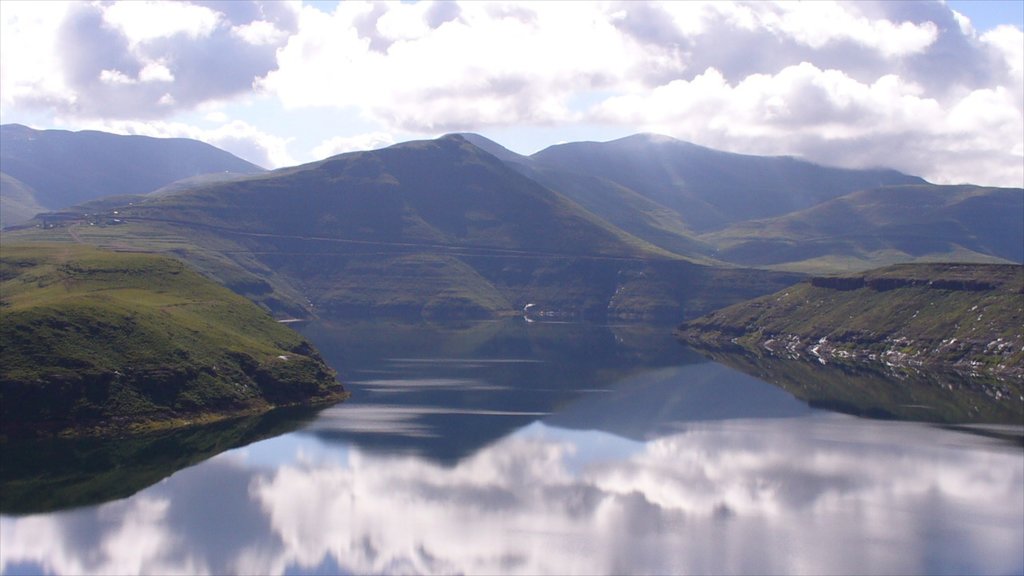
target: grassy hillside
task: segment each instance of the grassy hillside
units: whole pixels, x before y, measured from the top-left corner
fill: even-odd
[[[690,231],[705,232],[720,229],[730,224],[751,219],[779,216],[809,207],[857,190],[885,185],[925,183],[922,179],[889,170],[851,170],[821,166],[789,157],[762,157],[721,152],[663,136],[640,134],[608,142],[581,142],[556,145],[532,155],[529,159],[540,165],[575,174],[602,178],[638,193],[650,201],[677,213]]]
[[[265,410],[280,405],[337,399],[344,395],[332,372],[302,336],[274,321],[252,303],[192,271],[177,260],[146,254],[113,253],[75,244],[14,244],[6,239],[0,250],[0,343],[0,414],[4,433],[38,432],[105,433],[121,430],[173,426],[195,421]]]
[[[968,374],[988,374],[1017,383],[1010,400],[1019,403],[1024,371],[1024,267],[1011,265],[912,264],[895,266],[856,275],[815,277],[777,293],[720,310],[682,325],[679,332],[685,340],[699,347],[741,347],[758,354],[778,355],[823,362],[878,363],[911,367],[930,366],[952,368]]]
[[[1024,262],[1024,190],[970,186],[915,185],[877,188],[852,193],[807,209],[771,219],[739,223],[720,231],[699,237],[718,248],[717,256],[728,261],[749,265],[770,265],[793,270],[865,269],[903,261],[922,259],[935,261]]]

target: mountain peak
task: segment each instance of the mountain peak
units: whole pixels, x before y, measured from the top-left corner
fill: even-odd
[[[676,143],[688,143],[673,137],[657,133],[638,133],[633,135],[616,140],[622,142],[630,141],[641,142],[645,142],[653,144]]]
[[[505,162],[512,162],[523,163],[527,161],[527,157],[514,152],[495,142],[479,134],[473,133],[455,133],[446,135],[445,137],[459,137],[473,145]]]

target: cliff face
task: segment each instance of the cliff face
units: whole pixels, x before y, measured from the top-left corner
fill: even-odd
[[[757,354],[842,363],[869,362],[894,366],[951,368],[967,374],[983,374],[1016,382],[1019,390],[1024,374],[1024,267],[1012,265],[919,264],[894,266],[856,275],[813,278],[774,294],[723,309],[680,326],[679,337],[700,348],[744,348]]]

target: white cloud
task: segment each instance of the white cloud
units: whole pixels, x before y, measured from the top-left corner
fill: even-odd
[[[358,19],[373,16],[367,5],[345,3],[331,15],[306,7],[300,19],[300,30],[278,54],[279,67],[259,83],[262,88],[277,95],[287,107],[320,106],[356,107],[390,126],[432,132],[520,122],[543,123],[571,120],[568,99],[579,89],[587,90],[605,85],[625,67],[639,63],[630,55],[640,49],[617,32],[603,17],[598,5],[579,3],[538,3],[521,5],[515,16],[495,15],[496,4],[472,3],[462,6],[459,18],[431,29],[424,10],[397,6],[375,20],[363,36],[355,24]],[[371,48],[374,41],[388,45],[384,54]]]
[[[166,1],[129,1],[113,3],[103,11],[103,20],[110,25],[122,31],[133,45],[152,40],[182,34],[194,39],[209,36],[220,23],[221,15],[212,9],[184,2]]]
[[[254,45],[276,45],[280,43],[287,37],[287,33],[279,29],[271,22],[260,20],[243,25],[232,27],[231,33]]]
[[[969,18],[956,10],[953,10],[953,15],[963,34],[967,36],[975,36],[976,32]]]
[[[102,82],[109,84],[132,84],[137,81],[129,77],[119,70],[102,70],[99,77]]]
[[[367,150],[374,150],[395,144],[395,139],[390,133],[382,132],[374,132],[352,136],[340,136],[331,138],[322,142],[311,151],[315,159],[320,159],[348,152]]]
[[[157,62],[148,62],[139,73],[139,82],[173,82],[174,77],[170,70],[164,64]]]
[[[58,31],[71,2],[6,2],[0,12],[0,91],[0,102],[8,108],[20,99],[37,94],[45,94],[52,100],[68,103],[75,101],[74,93],[67,87],[60,72],[60,59],[54,46]]]
[[[872,20],[856,13],[856,4],[841,4],[829,2],[781,2],[774,4],[763,3],[755,5],[759,10],[758,18],[764,27],[777,33],[791,38],[811,48],[821,48],[828,44],[849,41],[869,47],[889,57],[901,56],[921,52],[936,40],[938,29],[932,21],[919,24],[908,22],[895,23],[885,18]]]

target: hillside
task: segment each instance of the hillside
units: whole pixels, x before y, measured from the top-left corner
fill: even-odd
[[[36,192],[29,186],[3,172],[0,172],[0,228],[30,220],[36,214],[47,211],[46,207],[39,204],[36,199]]]
[[[675,212],[692,232],[703,233],[719,229],[740,221],[778,216],[809,207],[854,191],[885,185],[924,184],[923,180],[891,170],[856,170],[827,167],[789,157],[763,157],[722,152],[663,136],[639,134],[608,142],[579,142],[552,146],[529,157],[532,163],[564,172],[605,179],[635,192],[648,200]]]
[[[864,268],[917,259],[987,262],[1024,262],[1024,190],[971,186],[914,185],[879,188],[855,192],[801,211],[770,219],[739,223],[717,232],[701,236],[701,240],[717,247],[716,255],[724,260],[749,265],[771,265],[797,269],[824,269],[842,267]]]
[[[528,303],[548,315],[596,320],[632,318],[671,322],[777,289],[796,280],[796,275],[709,266],[659,248],[628,233],[562,195],[530,179],[462,137],[455,135],[431,141],[410,142],[375,151],[352,153],[244,179],[210,183],[165,196],[96,202],[36,220],[36,228],[17,231],[13,237],[81,242],[110,247],[130,247],[173,254],[223,284],[282,316],[480,318],[520,314]]]
[[[262,168],[208,144],[191,139],[116,135],[97,131],[36,130],[17,124],[0,125],[0,170],[34,190],[34,202],[50,210],[58,210],[106,196],[147,193],[181,179],[213,173],[253,174],[263,172]],[[19,223],[11,217],[7,225]]]
[[[659,136],[639,135],[604,143],[586,142],[558,145],[529,156],[518,155],[476,134],[465,137],[524,175],[565,196],[619,228],[666,251],[701,262],[764,267],[814,273],[869,269],[894,263],[920,261],[1021,262],[1024,257],[1024,194],[1021,190],[962,186],[938,186],[890,170],[847,170],[821,166],[786,157],[760,157],[726,153]]]
[[[0,420],[4,434],[42,433],[105,434],[129,430],[172,427],[193,422],[264,411],[274,406],[336,400],[345,395],[331,371],[303,337],[272,319],[248,301],[194,273],[177,260],[152,255],[116,253],[70,244],[15,244],[5,239],[0,256],[1,319],[0,326]]]
[[[1010,265],[914,264],[894,266],[855,275],[814,277],[776,293],[720,310],[684,324],[678,329],[682,339],[699,348],[744,349],[755,354],[797,358],[826,363],[879,364],[916,368],[923,367],[954,369],[966,374],[991,375],[1016,384],[1009,400],[1019,402],[1024,373],[1024,267]]]

